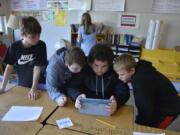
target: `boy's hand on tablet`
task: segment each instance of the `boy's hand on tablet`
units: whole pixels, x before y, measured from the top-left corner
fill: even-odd
[[[64,95],[60,96],[58,99],[57,97],[56,103],[59,105],[57,106],[63,107],[67,102],[67,97]]]
[[[117,109],[117,104],[116,100],[114,96],[111,96],[110,98],[111,102],[107,107],[107,108],[111,115],[114,114]]]
[[[39,94],[39,92],[37,90],[31,89],[28,94],[29,99],[32,100],[36,100],[38,98]]]
[[[85,98],[86,98],[86,95],[84,94],[79,95],[76,99],[75,104],[75,106],[78,110],[79,109],[81,108],[80,99]]]

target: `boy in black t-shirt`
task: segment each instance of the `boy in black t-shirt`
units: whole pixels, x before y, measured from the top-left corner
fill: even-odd
[[[46,47],[45,43],[43,41],[39,40],[41,31],[41,27],[39,23],[35,18],[31,17],[23,17],[21,23],[21,30],[22,40],[17,41],[15,42],[11,45],[9,47],[5,58],[4,61],[7,65],[4,74],[3,82],[0,91],[0,93],[3,93],[6,87],[8,79],[9,79],[11,73],[12,73],[14,66],[16,66],[16,68],[18,79],[18,85],[20,85],[26,87],[31,87],[31,89],[29,93],[28,92],[28,97],[32,100],[38,99],[37,98],[38,94],[36,90],[37,89],[37,85],[39,80],[40,72],[42,66],[46,66],[47,62],[47,58]]]

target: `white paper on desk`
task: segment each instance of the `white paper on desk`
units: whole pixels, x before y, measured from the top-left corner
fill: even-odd
[[[160,134],[153,133],[149,133],[137,132],[133,132],[133,135],[165,135],[165,133],[158,133]]]
[[[39,107],[23,106],[12,106],[2,119],[2,121],[36,121],[40,116],[42,112],[43,108],[44,107]]]

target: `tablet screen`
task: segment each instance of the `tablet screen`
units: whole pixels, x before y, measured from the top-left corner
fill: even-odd
[[[81,104],[81,108],[79,110],[80,113],[86,114],[97,115],[106,116],[110,116],[110,111],[109,113],[106,109],[106,105],[107,105],[112,102],[110,100],[100,99],[86,98],[82,98],[84,99],[80,99]]]

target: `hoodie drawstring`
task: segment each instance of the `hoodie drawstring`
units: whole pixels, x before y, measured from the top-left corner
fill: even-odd
[[[102,96],[104,99],[104,80],[102,75]]]
[[[98,79],[96,75],[96,96],[98,95],[97,84],[98,86],[97,82],[98,84]]]
[[[102,96],[104,99],[104,80],[102,75],[101,80],[102,92]],[[96,97],[98,94],[98,77],[96,75]]]

